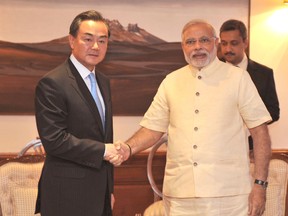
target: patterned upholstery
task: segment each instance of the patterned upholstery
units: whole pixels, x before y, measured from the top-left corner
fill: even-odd
[[[36,199],[37,197],[37,188],[35,187],[27,187],[29,188],[21,187],[16,187],[11,189],[11,195],[13,202],[12,202],[14,214],[12,215],[17,216],[25,216],[34,215]]]
[[[269,184],[267,189],[267,193],[265,211],[263,215],[264,216],[285,216],[286,198],[287,194],[288,174],[288,164],[284,160],[276,159],[272,159],[270,162],[268,180]],[[254,169],[254,164],[251,163],[250,169],[252,173]]]
[[[30,160],[31,157],[35,158],[36,156],[25,156],[24,159],[16,159],[8,160],[1,164],[0,169],[0,200],[2,212],[2,216],[33,216],[35,207],[37,193],[38,179],[39,181],[41,171],[43,166],[44,156],[38,156],[36,161]]]

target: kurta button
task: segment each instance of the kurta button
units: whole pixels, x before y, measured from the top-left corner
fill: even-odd
[[[195,111],[196,114],[200,112],[199,111],[197,108]]]
[[[202,76],[198,76],[198,79],[202,79]]]
[[[194,162],[193,165],[196,166],[199,164],[196,162]]]
[[[193,148],[196,149],[197,149],[198,146],[197,145],[193,145]]]
[[[196,96],[199,96],[201,94],[198,92],[196,92]]]
[[[198,127],[194,127],[194,131],[198,131]]]

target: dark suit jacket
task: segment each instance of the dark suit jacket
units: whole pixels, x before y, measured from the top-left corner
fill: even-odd
[[[247,70],[250,75],[250,76],[256,87],[260,96],[271,116],[272,120],[269,124],[279,119],[280,111],[279,107],[279,103],[276,91],[275,83],[272,69],[258,63],[249,59],[248,58],[248,63]],[[249,149],[252,150],[253,148],[253,141],[251,136],[249,136]]]
[[[258,63],[249,59],[248,60],[248,65],[247,70],[259,93],[259,94],[263,101],[272,118],[272,121],[277,121],[279,118],[280,113],[278,97],[277,96],[274,78],[272,69]]]
[[[40,80],[36,88],[35,106],[37,127],[39,134],[47,155],[40,180],[36,208],[36,212],[41,212],[41,216],[107,216],[112,215],[110,200],[110,195],[113,191],[113,166],[109,163],[103,160],[105,148],[104,143],[109,143],[113,142],[113,135],[111,98],[109,80],[100,73],[96,71],[96,76],[105,104],[106,127],[104,132],[99,113],[97,107],[89,90],[78,72],[70,60],[67,60],[61,65],[49,73]]]

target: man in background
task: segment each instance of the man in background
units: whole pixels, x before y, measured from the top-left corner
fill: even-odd
[[[244,70],[247,70],[258,91],[259,94],[271,116],[272,120],[269,124],[278,120],[280,111],[279,107],[279,103],[276,91],[275,83],[273,74],[273,70],[248,58],[245,52],[248,46],[248,40],[247,29],[243,22],[237,20],[231,19],[224,22],[220,28],[220,42],[219,53],[218,55],[219,59],[225,61],[241,68]],[[249,136],[249,147],[251,151],[253,148],[253,141],[251,136]]]

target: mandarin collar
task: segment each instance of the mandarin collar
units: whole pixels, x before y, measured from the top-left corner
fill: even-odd
[[[191,71],[193,76],[196,77],[196,75],[200,75],[204,77],[210,76],[211,74],[215,72],[215,67],[220,63],[221,63],[219,59],[216,56],[215,59],[210,63],[206,66],[199,70],[199,69],[194,67],[190,64],[189,63],[189,67]]]

